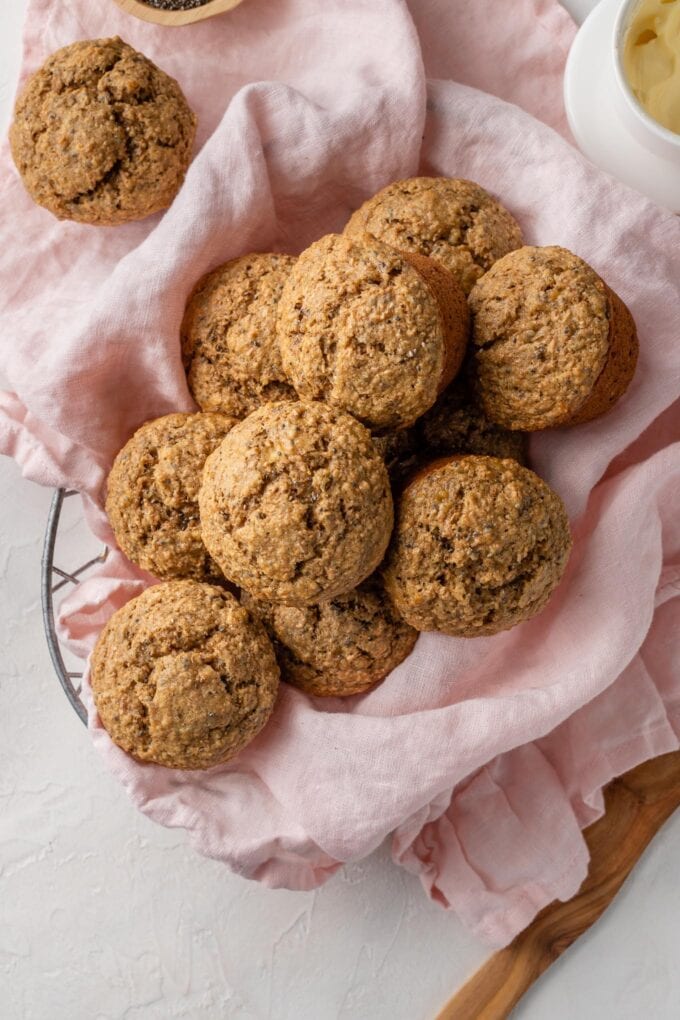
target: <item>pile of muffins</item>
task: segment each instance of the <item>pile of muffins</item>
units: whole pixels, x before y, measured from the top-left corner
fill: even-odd
[[[627,388],[636,366],[637,340],[634,323],[624,303],[582,259],[561,247],[526,247],[514,217],[479,185],[463,180],[421,177],[390,184],[353,213],[342,235],[323,236],[298,256],[253,252],[220,266],[195,283],[187,302],[178,343],[197,414],[172,414],[144,423],[119,453],[108,477],[106,508],[118,545],[129,559],[161,580],[115,613],[101,634],[92,658],[91,683],[101,720],[115,742],[140,761],[187,769],[207,768],[228,761],[260,732],[274,710],[280,678],[314,697],[359,695],[377,684],[409,655],[421,630],[469,638],[497,633],[530,619],[545,606],[564,573],[572,543],[567,515],[559,496],[527,466],[526,433],[590,421],[610,409]],[[138,209],[133,173],[128,173],[124,203]],[[106,69],[87,84],[97,94]],[[117,222],[106,193],[106,222]]]

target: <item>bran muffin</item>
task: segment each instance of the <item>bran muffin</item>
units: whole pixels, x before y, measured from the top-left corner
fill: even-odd
[[[479,456],[459,456],[432,464],[411,482],[398,503],[396,527],[383,571],[386,589],[404,619],[419,630],[434,630],[460,637],[490,635],[510,628],[541,611],[564,573],[571,546],[569,523],[561,499],[536,475],[513,460]]]
[[[115,612],[100,635],[91,660],[91,685],[98,713],[112,740],[135,759],[177,769],[205,769],[229,761],[260,732],[273,711],[279,683],[279,670],[271,643],[259,621],[225,590],[190,580],[166,582],[150,588]]]
[[[526,437],[524,433],[510,431],[490,421],[475,396],[473,388],[461,373],[439,398],[435,406],[417,423],[422,435],[424,449],[433,456],[460,454],[473,454],[515,459],[525,466],[527,461]]]
[[[100,225],[114,225],[145,217],[168,207],[181,186],[191,158],[196,121],[177,82],[119,38],[79,41],[55,52],[28,81],[17,99],[10,136],[13,159],[31,197],[59,218]]]
[[[351,590],[374,571],[384,555],[393,524],[392,498],[386,469],[368,431],[349,415],[326,404],[302,401],[266,404],[235,426],[206,463],[199,500],[203,540],[225,576],[259,600],[302,606],[324,600]]]
[[[639,348],[634,321],[624,304],[584,260],[561,247],[524,247],[504,257],[475,285],[469,299],[473,317],[473,346],[478,395],[487,417],[508,429],[529,431],[588,421],[608,411],[626,390],[634,373]]]
[[[354,590],[324,602],[302,608],[271,605],[264,606],[245,597],[246,603],[263,621],[273,643],[281,671],[281,678],[311,695],[322,697],[345,697],[365,692],[382,680],[411,653],[419,634],[398,616],[376,578],[372,577]]]
[[[427,256],[439,262],[457,277],[465,293],[469,293],[476,281],[500,258],[523,244],[520,227],[510,213],[477,183],[462,179],[417,177],[390,184],[364,203],[352,216],[345,229],[346,235],[359,237],[366,233],[382,240],[400,250]]]
[[[182,355],[189,388],[198,405],[205,411],[217,411],[242,419],[265,402],[295,398],[295,391],[285,378],[276,336],[276,311],[284,283],[295,261],[292,256],[277,254],[249,254],[228,262],[207,274],[196,284],[189,298],[181,328]]]
[[[119,547],[132,562],[162,579],[187,577],[199,580],[217,580],[221,578],[220,570],[209,555],[202,541],[198,508],[198,495],[205,461],[236,423],[236,419],[218,414],[192,414],[174,413],[147,422],[139,428],[118,454],[108,477],[106,510]]]
[[[437,264],[418,255],[404,255],[369,237],[358,240],[338,235],[326,235],[303,252],[290,273],[279,304],[277,329],[284,369],[300,397],[310,400],[321,400],[346,410],[373,430],[388,431],[408,427],[435,402],[436,396],[458,371],[466,348],[469,321],[465,298],[455,279]]]

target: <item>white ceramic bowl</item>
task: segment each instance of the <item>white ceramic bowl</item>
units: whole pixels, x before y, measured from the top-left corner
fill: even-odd
[[[576,141],[586,156],[610,173],[676,213],[680,213],[680,135],[665,128],[647,114],[631,90],[624,72],[622,58],[626,31],[639,0],[601,0],[579,31],[570,52],[565,73],[564,96],[568,120]]]
[[[639,0],[625,0],[620,6],[614,25],[613,38],[613,51],[614,71],[617,88],[617,97],[620,103],[622,115],[629,129],[649,150],[671,159],[676,159],[680,169],[680,134],[671,131],[660,124],[649,115],[638,101],[627,80],[623,65],[623,56],[626,34]]]

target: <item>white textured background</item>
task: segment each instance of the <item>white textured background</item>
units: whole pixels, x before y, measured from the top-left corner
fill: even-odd
[[[193,855],[182,833],[159,829],[138,814],[103,768],[56,681],[43,637],[39,601],[40,550],[50,493],[22,480],[15,465],[0,460],[0,973],[0,1020],[171,1020],[427,1020],[488,954],[454,919],[426,900],[418,881],[393,867],[385,850],[347,868],[316,893],[272,892],[233,876],[220,865]],[[607,916],[546,975],[515,1013],[517,1020],[599,1020],[608,1014],[620,1020],[676,1020],[680,1015],[680,885],[678,877],[680,814],[660,836]],[[19,62],[19,39],[25,0],[3,0],[0,15],[0,127],[5,130]],[[65,543],[71,568],[84,559],[75,534]],[[578,18],[594,5],[591,0],[573,0],[567,5]]]

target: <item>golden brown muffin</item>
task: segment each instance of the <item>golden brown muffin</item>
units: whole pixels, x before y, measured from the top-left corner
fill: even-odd
[[[490,635],[510,628],[541,611],[564,573],[571,546],[569,524],[562,501],[539,477],[513,460],[479,456],[459,456],[429,466],[410,483],[398,503],[396,527],[384,569],[385,588],[405,620],[419,630],[434,630],[460,637]]]
[[[468,336],[468,315],[464,295],[454,278],[439,266],[417,255],[404,255],[371,238],[354,239],[336,235],[326,235],[303,252],[287,279],[279,305],[277,329],[285,372],[301,398],[324,401],[348,411],[373,430],[395,430],[409,426],[433,404],[439,391],[455,376],[463,358]]]
[[[145,217],[168,207],[181,186],[191,158],[196,121],[177,82],[119,38],[79,41],[55,52],[28,81],[17,100],[10,138],[14,161],[32,198],[59,218],[100,225],[114,225]]]
[[[625,305],[582,259],[561,247],[525,247],[504,257],[475,285],[469,299],[473,317],[473,347],[479,399],[489,419],[509,429],[530,431],[588,421],[609,410],[626,390],[634,373],[639,348],[634,321]]]
[[[189,414],[175,413],[144,423],[117,455],[108,478],[106,510],[118,544],[128,558],[142,568],[163,579],[190,577],[199,580],[217,580],[221,578],[220,570],[209,555],[202,541],[198,509],[198,495],[205,461],[236,423],[236,419],[218,414]]]
[[[182,354],[189,388],[198,405],[205,411],[217,411],[242,419],[265,402],[295,398],[295,391],[286,380],[276,337],[276,311],[284,283],[295,261],[292,256],[276,254],[251,254],[230,261],[204,276],[195,286],[188,301],[181,329]]]
[[[348,414],[324,404],[303,401],[266,404],[234,427],[218,449],[207,459],[199,499],[203,541],[225,576],[259,600],[303,606],[348,592],[373,572],[383,557],[393,524],[392,498],[386,469],[368,431]]]
[[[90,681],[100,719],[114,742],[136,759],[178,769],[205,769],[229,761],[259,733],[271,715],[278,691],[279,671],[273,648],[260,622],[229,593],[216,587],[188,580],[163,583],[150,588],[115,612],[102,632],[92,655]]]
[[[465,293],[469,293],[473,285],[498,259],[522,245],[523,241],[519,225],[508,211],[477,183],[462,179],[417,177],[390,184],[364,203],[352,216],[345,229],[346,235],[359,237],[366,233],[382,240],[400,250],[427,256],[437,261],[457,277]]]
[[[365,692],[382,680],[411,653],[418,636],[418,632],[401,620],[387,598],[381,584],[373,577],[352,591],[324,602],[302,608],[260,604],[243,595],[241,600],[261,618],[273,642],[283,679],[309,694],[322,697],[345,697]]]
[[[461,374],[444,392],[433,407],[418,423],[423,439],[423,451],[433,456],[460,454],[473,454],[516,459],[519,463],[527,465],[526,435],[521,432],[512,432],[489,421],[475,396],[471,386]]]

